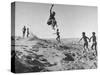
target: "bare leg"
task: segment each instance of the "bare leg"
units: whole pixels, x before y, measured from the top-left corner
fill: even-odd
[[[52,29],[55,30],[55,26],[53,25],[52,24]]]
[[[85,43],[83,47],[84,49],[83,54],[85,51]]]
[[[87,43],[86,47],[88,50],[89,51],[88,45]]]
[[[55,25],[57,28],[57,24],[55,20],[52,20],[52,25],[54,31],[55,29]]]
[[[93,45],[95,44],[92,44],[91,48],[93,51]]]
[[[58,36],[56,39],[59,44],[60,42],[60,40]]]
[[[95,46],[95,51],[97,56],[97,43],[93,46]]]
[[[93,46],[95,46],[95,50],[97,50],[97,43]]]
[[[55,30],[53,22],[52,23],[52,29]]]
[[[23,39],[24,37],[24,32],[23,34]]]
[[[58,27],[56,20],[55,22],[55,26]]]
[[[61,43],[60,38],[59,36],[59,43]]]

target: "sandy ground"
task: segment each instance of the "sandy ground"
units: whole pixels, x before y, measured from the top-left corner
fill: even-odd
[[[15,51],[14,55],[12,52],[12,59],[15,55],[15,70],[17,71],[14,71],[18,73],[29,72],[38,72],[55,71],[71,70],[88,69],[96,69],[97,67],[97,56],[95,54],[95,50],[88,49],[90,50],[88,51],[89,50],[85,50],[84,54],[83,52],[84,51],[83,49],[83,45],[81,44],[76,43],[65,41],[59,44],[56,43],[58,42],[54,42],[49,40],[44,40],[32,37],[28,38],[19,38],[15,40],[15,45],[12,45],[12,47],[15,47]],[[13,53],[13,50],[12,51]]]

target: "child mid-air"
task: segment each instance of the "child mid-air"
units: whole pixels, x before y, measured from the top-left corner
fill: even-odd
[[[55,13],[56,15],[55,11],[52,11],[52,9],[54,5],[52,4],[51,8],[50,9],[50,16],[48,21],[47,24],[52,26],[53,30],[55,30],[55,25],[57,28],[57,23],[55,19]]]
[[[85,35],[85,32],[82,32],[82,38],[78,41],[80,42],[83,38],[84,44],[84,50],[88,49],[89,50],[88,46],[88,42],[89,38]]]

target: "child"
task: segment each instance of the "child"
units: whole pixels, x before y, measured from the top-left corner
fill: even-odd
[[[60,33],[58,28],[56,33],[53,34],[57,34],[57,36],[56,40],[60,43],[61,43],[60,38]]]
[[[27,28],[27,38],[29,35],[29,28]]]
[[[52,27],[55,31],[55,25],[57,28],[57,23],[55,19],[55,14],[57,14],[53,11],[52,10],[52,9],[54,5],[52,5],[50,9],[50,15],[49,19],[47,23],[48,25],[52,25]]]
[[[92,32],[92,36],[90,38],[90,43],[92,38],[92,44],[91,48],[93,51],[93,47],[95,49],[96,53],[97,56],[97,43],[96,39],[95,32]]]
[[[84,42],[84,50],[87,48],[89,50],[88,46],[88,42],[89,38],[85,35],[85,32],[82,32],[82,38],[78,41],[80,42],[83,38]],[[87,39],[88,39],[88,40],[87,41]]]
[[[25,37],[26,27],[24,26],[22,31],[23,33],[23,39]]]

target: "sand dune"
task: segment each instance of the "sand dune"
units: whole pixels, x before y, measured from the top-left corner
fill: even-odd
[[[19,38],[19,37],[15,39],[15,45],[12,45],[12,47],[15,47],[15,56],[14,54],[15,58],[15,68],[17,73],[22,72],[20,73],[27,72],[35,72],[52,71],[57,71],[68,70],[85,69],[93,69],[97,68],[97,57],[92,53],[95,53],[95,50],[90,50],[87,52],[83,53],[83,47],[81,43],[81,45],[79,44],[74,44],[71,42],[66,41],[62,42],[61,44],[57,44],[56,40],[55,42],[48,40],[39,39],[39,38],[35,36],[36,37],[23,38]],[[64,42],[65,42],[67,43],[65,44]],[[21,67],[21,71],[20,69]],[[12,54],[13,56],[13,53]]]

